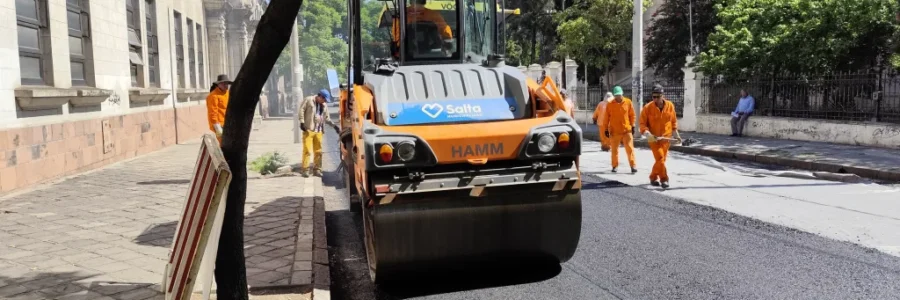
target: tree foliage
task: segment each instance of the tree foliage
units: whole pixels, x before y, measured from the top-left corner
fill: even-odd
[[[348,27],[347,20],[347,6],[345,1],[339,0],[323,0],[321,1],[308,1],[304,3],[301,14],[301,23],[299,28],[300,58],[303,65],[303,89],[308,94],[323,88],[328,88],[326,69],[345,70],[347,62],[348,44],[345,38]],[[345,79],[345,72],[338,72],[340,79]]]
[[[706,50],[707,38],[714,30],[719,21],[716,14],[715,3],[724,3],[724,0],[666,0],[653,15],[653,20],[647,29],[648,38],[645,44],[645,60],[647,67],[653,68],[657,76],[676,82],[683,81],[683,69],[685,65],[687,56],[692,54],[690,39],[692,32],[694,40],[693,55]],[[690,27],[692,21],[694,28]]]
[[[557,3],[553,1],[535,0],[511,0],[506,2],[506,7],[510,9],[520,8],[520,15],[510,16],[506,23],[506,31],[507,45],[522,50],[517,56],[510,56],[509,60],[521,65],[538,64],[545,64],[552,59],[553,50],[557,44],[557,35],[556,28],[558,24],[554,19],[554,11],[561,7],[561,3]],[[567,5],[571,5],[572,1],[567,0]]]
[[[629,49],[630,45],[632,29],[633,1],[629,0],[586,0],[569,7],[557,16],[559,23],[557,30],[560,40],[555,52],[562,57],[569,56],[584,64],[604,70],[612,66],[618,52]],[[642,3],[647,7],[652,1],[646,0]]]
[[[720,3],[715,5],[721,23],[709,37],[708,47],[700,56],[700,69],[706,73],[738,76],[769,75],[786,72],[795,73],[813,73],[874,67],[889,51],[890,37],[897,29],[893,19],[898,7],[896,0],[821,0],[817,1],[799,0],[730,0],[727,6]]]

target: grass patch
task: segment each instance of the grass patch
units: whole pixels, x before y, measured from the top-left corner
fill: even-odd
[[[287,157],[283,154],[277,151],[266,153],[249,163],[250,170],[254,171],[262,175],[273,174],[277,169],[286,165],[288,161]]]

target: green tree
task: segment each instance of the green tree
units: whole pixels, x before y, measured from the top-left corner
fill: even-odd
[[[648,37],[645,44],[645,60],[647,67],[653,68],[657,76],[676,82],[683,81],[683,69],[688,55],[700,53],[706,49],[707,37],[715,30],[715,26],[719,23],[714,4],[719,3],[724,3],[724,0],[666,0],[653,15],[653,20],[647,29]],[[694,45],[695,49],[690,48],[691,33],[693,33]],[[692,21],[694,28],[690,27]]]
[[[520,8],[520,15],[510,16],[506,23],[506,30],[507,44],[514,44],[519,46],[522,51],[520,55],[516,58],[521,65],[542,64],[549,62],[557,41],[556,28],[558,24],[554,19],[554,12],[559,4],[552,1],[536,0],[512,0],[506,2],[507,8],[512,9]],[[535,47],[529,47],[525,45],[532,45]]]
[[[306,1],[302,10],[301,24],[299,28],[300,36],[300,57],[304,73],[302,86],[307,95],[328,87],[326,69],[345,70],[347,61],[348,45],[345,39],[347,28],[347,6],[345,1],[338,0]],[[340,79],[344,80],[346,76],[345,72],[338,72]]]
[[[630,49],[632,29],[633,1],[629,0],[588,0],[576,3],[557,16],[559,24],[556,28],[560,39],[556,49],[557,55],[561,57],[569,56],[583,64],[603,70],[607,70],[613,66],[617,52]],[[653,2],[646,0],[643,2],[645,9]]]
[[[727,6],[720,4],[715,5],[721,23],[709,37],[708,47],[699,57],[700,69],[706,73],[742,77],[760,75],[774,76],[785,72],[794,73],[814,73],[838,70],[854,70],[876,67],[876,62],[885,60],[890,44],[890,36],[898,29],[893,19],[898,7],[896,0],[821,0],[817,1],[799,0],[730,0]]]

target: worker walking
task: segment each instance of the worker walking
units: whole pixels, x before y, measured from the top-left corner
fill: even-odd
[[[640,128],[641,134],[647,137],[649,146],[655,159],[655,163],[650,174],[650,182],[652,186],[661,186],[664,188],[669,188],[669,179],[665,164],[672,137],[674,132],[677,141],[681,140],[677,130],[677,122],[675,108],[673,103],[665,99],[663,95],[663,88],[657,84],[652,91],[652,101],[644,106],[640,118]]]
[[[207,97],[206,101],[208,116],[209,127],[215,134],[220,144],[223,132],[223,128],[225,119],[225,115],[229,99],[229,87],[232,83],[225,74],[220,74],[210,88],[210,92]]]
[[[610,146],[609,138],[603,133],[606,131],[605,124],[605,117],[606,107],[609,102],[613,100],[613,95],[611,92],[607,92],[604,98],[600,101],[596,107],[592,117],[593,124],[598,126],[599,139],[601,143],[601,151],[610,151]]]
[[[324,132],[324,125],[327,124],[336,129],[337,125],[333,123],[330,117],[326,103],[331,101],[331,97],[330,92],[326,89],[321,89],[317,95],[307,97],[301,102],[298,113],[303,141],[303,149],[301,165],[302,170],[302,174],[305,178],[309,176],[309,169],[313,169],[314,176],[322,177],[322,143]],[[314,165],[310,166],[309,159],[310,155],[314,156]]]
[[[637,172],[634,151],[633,138],[635,131],[635,112],[631,100],[623,96],[623,89],[619,86],[614,86],[613,91],[614,101],[607,104],[604,123],[604,134],[610,139],[612,166],[612,172],[617,172],[619,144],[624,143],[626,154],[633,174]]]

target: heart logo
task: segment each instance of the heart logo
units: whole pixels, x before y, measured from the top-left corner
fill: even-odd
[[[429,104],[423,105],[421,109],[423,113],[424,113],[432,118],[437,118],[443,111],[444,110],[442,106],[436,103],[433,103]]]

